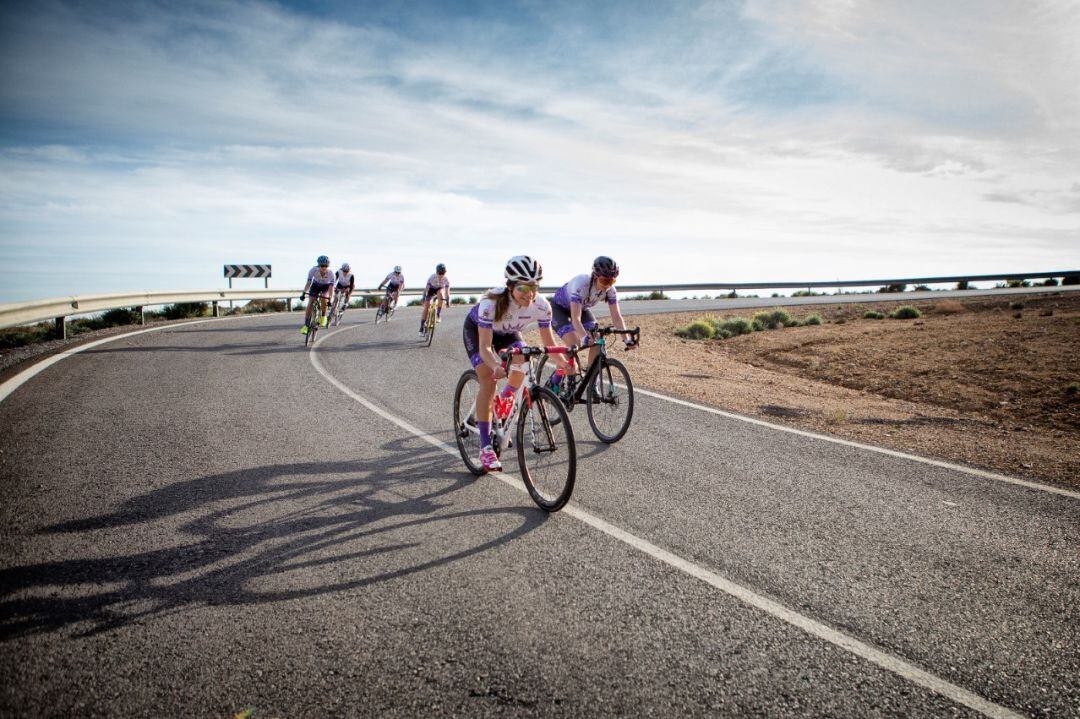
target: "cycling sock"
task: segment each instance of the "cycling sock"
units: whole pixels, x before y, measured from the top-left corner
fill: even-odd
[[[477,426],[479,430],[481,443],[481,447],[487,447],[491,445],[490,432],[491,422],[478,421]]]
[[[505,399],[513,395],[516,390],[516,388],[509,384],[506,384],[500,393],[500,396]]]
[[[563,369],[560,368],[555,371],[550,380],[550,384],[555,387],[559,386],[562,380],[566,373]]]

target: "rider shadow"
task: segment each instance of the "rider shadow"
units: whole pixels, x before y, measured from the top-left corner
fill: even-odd
[[[452,494],[474,484],[474,478],[449,469],[457,465],[434,447],[405,448],[406,439],[388,443],[392,457],[350,462],[318,462],[262,466],[183,481],[128,500],[112,514],[81,518],[44,528],[38,535],[78,535],[90,532],[114,532],[112,538],[130,535],[135,524],[160,548],[129,552],[122,541],[104,544],[110,537],[96,538],[95,547],[120,547],[108,557],[51,561],[0,570],[0,640],[72,627],[82,637],[206,605],[258,605],[352,590],[441,567],[490,550],[522,537],[542,525],[548,516],[524,505],[456,510]],[[58,543],[76,545],[87,539],[56,538]]]

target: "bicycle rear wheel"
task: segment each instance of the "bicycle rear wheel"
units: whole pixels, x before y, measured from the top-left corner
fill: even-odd
[[[551,381],[557,367],[554,361],[548,362],[549,357],[546,355],[542,355],[539,360],[536,373],[538,384],[542,387],[549,389],[559,397],[568,413],[572,410],[572,404],[568,402],[565,394],[567,380],[565,376],[562,381],[562,385],[557,387],[552,385]],[[562,419],[553,416],[550,420],[553,424],[557,424]]]
[[[457,384],[454,395],[453,420],[454,436],[463,461],[471,473],[477,476],[484,475],[485,471],[479,460],[479,456],[481,448],[479,431],[476,426],[475,410],[477,397],[480,387],[478,375],[475,370],[468,370],[461,375]]]
[[[534,386],[531,391],[531,401],[521,406],[516,435],[519,469],[528,492],[538,506],[548,512],[558,511],[570,500],[576,476],[576,444],[571,425],[562,402],[549,389]]]
[[[607,358],[602,361],[599,373],[587,390],[587,415],[591,426],[595,434],[604,443],[613,443],[621,439],[628,429],[633,415],[634,403],[633,386],[628,372],[623,364],[616,359]]]

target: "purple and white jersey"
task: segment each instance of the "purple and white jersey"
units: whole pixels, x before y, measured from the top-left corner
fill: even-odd
[[[618,305],[617,293],[613,285],[605,290],[597,285],[593,288],[591,275],[583,274],[575,277],[557,290],[553,297],[554,303],[568,310],[572,303],[578,303],[587,309],[597,304],[600,300],[605,299],[609,305]]]
[[[445,274],[441,277],[436,273],[430,276],[427,281],[427,287],[434,289],[441,289],[445,288],[448,290],[450,286],[447,276]]]
[[[345,272],[339,270],[335,273],[336,277],[337,285],[341,289],[354,287],[354,274],[351,272]]]
[[[511,299],[508,310],[500,321],[495,322],[496,301],[485,296],[478,304],[473,307],[468,316],[481,328],[491,329],[495,334],[515,334],[534,322],[541,328],[550,327],[552,316],[550,305],[544,297],[536,295],[532,303],[523,308],[519,306]],[[489,290],[488,294],[498,294],[509,291],[506,287]]]
[[[382,284],[388,284],[393,283],[398,285],[398,287],[404,287],[404,278],[402,273],[396,272],[392,272],[387,275]]]
[[[317,264],[310,270],[307,278],[309,282],[316,283],[322,285],[332,285],[335,281],[335,274],[327,267],[324,273]]]

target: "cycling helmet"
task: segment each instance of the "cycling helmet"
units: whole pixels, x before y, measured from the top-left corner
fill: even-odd
[[[436,267],[436,273],[441,274],[445,273],[446,272],[446,268],[445,264],[441,263],[439,263]]]
[[[329,258],[325,255],[320,255],[317,260],[317,264],[320,266],[329,266],[330,262]]]
[[[595,259],[592,268],[593,273],[600,277],[611,278],[616,278],[619,274],[619,268],[616,262],[608,256],[600,256]]]
[[[351,271],[351,268],[348,262],[341,264],[341,271],[347,272]]]
[[[505,269],[505,276],[508,280],[518,282],[529,282],[536,283],[543,279],[543,274],[542,267],[537,261],[526,255],[519,255],[511,258],[508,262]]]
[[[394,271],[395,273],[399,273],[402,271],[402,267],[399,265],[395,265],[394,267]]]

